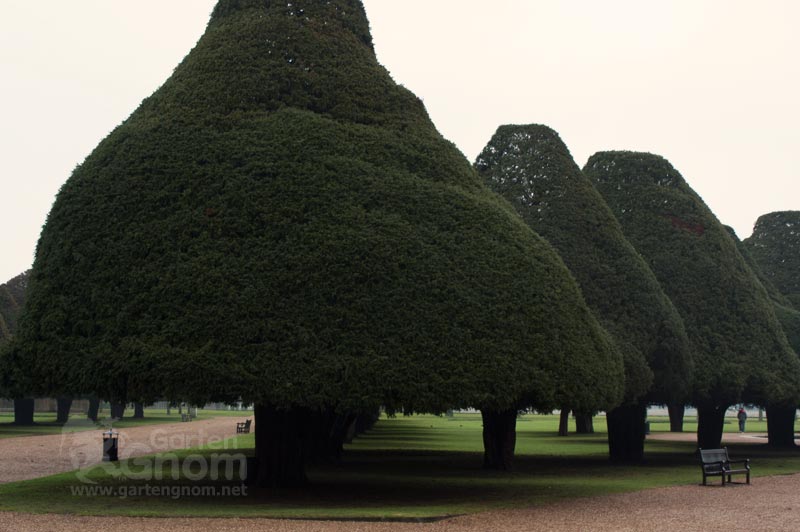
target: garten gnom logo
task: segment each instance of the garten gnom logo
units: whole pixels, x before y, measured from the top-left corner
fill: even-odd
[[[241,482],[247,476],[247,458],[242,452],[230,452],[230,442],[220,437],[208,435],[203,429],[193,433],[181,434],[170,433],[167,429],[157,428],[149,432],[144,441],[130,437],[125,431],[118,432],[118,460],[109,460],[103,453],[103,434],[112,431],[111,423],[97,423],[86,420],[76,420],[65,424],[62,433],[60,452],[61,461],[70,465],[75,472],[75,478],[83,484],[97,485],[95,478],[124,479],[137,482],[179,481],[197,483],[205,481],[216,482]],[[182,449],[211,447],[219,450],[206,453],[187,453]]]

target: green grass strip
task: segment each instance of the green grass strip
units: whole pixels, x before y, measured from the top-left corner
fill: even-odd
[[[608,463],[606,435],[598,423],[596,435],[558,437],[556,416],[526,415],[519,420],[516,471],[508,474],[481,469],[481,424],[479,414],[459,414],[453,417],[417,416],[382,419],[372,431],[348,445],[341,465],[309,467],[310,488],[302,490],[248,490],[247,495],[171,497],[169,491],[201,486],[232,489],[241,483],[207,479],[192,482],[181,473],[172,479],[172,467],[183,469],[189,456],[210,457],[215,454],[241,452],[252,455],[253,435],[241,436],[206,448],[180,451],[175,462],[167,461],[158,469],[164,477],[160,480],[137,479],[96,466],[83,474],[97,484],[83,484],[75,472],[0,486],[0,511],[94,515],[299,518],[316,519],[426,519],[493,509],[523,507],[561,500],[669,486],[697,484],[702,480],[694,453],[695,442],[647,441],[646,448],[647,462],[639,466],[618,466]],[[755,483],[760,476],[800,472],[800,453],[772,451],[762,444],[729,445],[732,456],[752,458]],[[88,486],[117,490],[116,495],[82,495],[73,493]],[[131,471],[144,472],[157,461],[155,457],[124,465]],[[130,495],[130,490],[143,489],[148,485],[168,492],[160,495]]]

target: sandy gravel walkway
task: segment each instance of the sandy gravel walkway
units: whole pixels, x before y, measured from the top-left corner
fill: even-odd
[[[744,433],[723,433],[722,442],[722,446],[734,443],[741,444],[763,444],[767,442],[767,433],[753,432],[748,432]],[[647,440],[685,441],[697,441],[697,436],[696,432],[683,432],[679,433],[665,432],[654,432],[647,436]]]
[[[0,483],[24,480],[70,471],[99,463],[102,458],[102,429],[51,435],[0,439]],[[246,418],[224,416],[205,420],[182,423],[151,425],[124,429],[120,429],[120,459],[198,446],[226,439],[235,435],[236,422],[242,421]]]

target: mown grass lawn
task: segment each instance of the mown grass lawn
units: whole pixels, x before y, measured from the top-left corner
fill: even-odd
[[[74,472],[30,481],[0,485],[0,510],[89,514],[322,518],[427,518],[495,509],[540,504],[555,500],[632,491],[656,487],[699,483],[701,478],[694,453],[694,442],[647,441],[647,462],[640,466],[616,466],[608,463],[604,419],[595,419],[596,435],[556,436],[557,416],[525,415],[518,421],[517,470],[511,474],[486,471],[481,468],[481,423],[479,414],[457,414],[452,417],[416,416],[381,419],[374,429],[347,447],[343,462],[335,466],[310,466],[311,487],[304,490],[249,490],[247,496],[190,497],[174,499],[169,496],[129,496],[131,486],[187,487],[196,485],[239,486],[239,482],[201,480],[193,484],[185,478],[171,479],[169,462],[164,470],[165,481],[131,480],[127,475],[111,474],[100,466],[88,471],[89,479],[99,486],[125,492],[94,496],[72,494],[74,490],[93,485],[81,483]],[[759,476],[800,472],[800,452],[774,452],[757,443],[730,446],[731,455],[753,458],[754,483]],[[206,457],[223,452],[252,454],[253,435],[238,437],[207,449],[180,451],[181,458],[198,453]],[[661,423],[652,423],[653,430],[663,427]]]

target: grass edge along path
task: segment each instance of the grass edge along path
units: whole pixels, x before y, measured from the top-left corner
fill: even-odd
[[[124,475],[109,474],[100,466],[90,469],[87,476],[98,484],[82,484],[74,472],[0,486],[0,511],[157,517],[237,517],[298,519],[381,520],[425,520],[490,510],[525,507],[563,500],[678,485],[700,484],[700,473],[694,453],[695,442],[647,441],[648,462],[640,466],[614,466],[607,461],[606,434],[555,436],[556,416],[523,416],[519,423],[517,471],[511,473],[486,472],[480,468],[480,415],[459,415],[451,417],[415,416],[381,420],[373,430],[348,446],[342,465],[320,465],[309,468],[312,485],[306,490],[248,491],[246,496],[196,496],[172,498],[170,490],[201,485],[214,488],[235,487],[241,483],[204,480],[191,483],[181,474],[176,481],[170,478],[172,462],[165,462],[162,480],[132,480]],[[758,443],[730,445],[732,456],[753,458],[753,480],[768,475],[800,472],[800,453],[775,452]],[[252,454],[253,435],[230,439],[208,448],[184,450],[174,453],[178,460],[224,452]],[[142,489],[148,485],[164,489],[168,495],[129,495],[129,490]],[[80,489],[96,486],[119,491],[112,495],[92,495]],[[127,465],[130,469],[141,468],[141,460]]]

